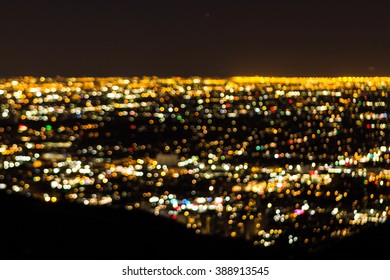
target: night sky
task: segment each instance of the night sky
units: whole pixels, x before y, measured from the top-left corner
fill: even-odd
[[[390,75],[390,1],[370,1],[278,0],[260,1],[238,0],[234,1],[224,0],[105,0],[69,0],[65,1],[43,0],[3,0],[0,4],[0,76],[32,75],[53,76],[138,76],[147,75],[170,76],[202,76],[225,77],[236,75],[289,76],[373,76]]]

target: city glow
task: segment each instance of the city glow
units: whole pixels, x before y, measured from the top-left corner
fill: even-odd
[[[182,223],[190,230],[200,234],[217,234],[230,238],[245,238],[260,247],[272,246],[282,239],[292,246],[316,247],[325,240],[342,238],[353,234],[361,228],[385,222],[390,214],[390,157],[388,101],[390,77],[285,78],[281,77],[235,77],[224,79],[171,77],[51,78],[21,77],[0,80],[0,171],[0,189],[9,192],[33,196],[47,202],[74,201],[91,207],[101,205],[119,206],[129,210],[138,209]]]

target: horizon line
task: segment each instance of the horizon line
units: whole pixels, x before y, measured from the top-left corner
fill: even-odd
[[[273,75],[243,75],[221,76],[197,75],[182,75],[184,76],[176,75],[112,75],[114,76],[108,75],[47,75],[12,75],[8,76],[0,76],[0,79],[25,78],[54,78],[52,79],[61,78],[69,79],[76,78],[74,79],[83,78],[153,78],[172,79],[176,78],[189,79],[189,78],[196,79],[235,79],[240,78],[249,79],[253,78],[268,79],[329,79],[364,79],[381,78],[390,79],[390,75],[377,75],[373,76],[363,75],[348,75],[334,76],[330,75],[318,76],[302,76],[294,75],[290,76],[284,75],[279,76]]]

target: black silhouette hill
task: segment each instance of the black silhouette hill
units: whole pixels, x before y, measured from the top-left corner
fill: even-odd
[[[259,248],[254,247],[244,240],[227,240],[209,236],[198,235],[174,221],[155,216],[142,211],[130,211],[108,207],[85,206],[69,202],[50,204],[30,198],[0,193],[1,228],[0,233],[0,259],[7,259],[199,259],[251,259],[258,255]]]
[[[304,250],[293,249],[286,244],[281,244],[266,249],[253,246],[248,241],[237,239],[225,239],[214,236],[199,235],[172,220],[157,217],[145,212],[136,210],[130,211],[108,207],[86,206],[68,202],[48,203],[17,195],[9,195],[4,192],[0,192],[0,259],[93,259],[113,260],[118,259],[258,259],[385,259],[389,258],[382,252],[388,252],[390,248],[390,224],[384,224],[341,241],[329,243],[323,250],[315,253],[308,253]]]

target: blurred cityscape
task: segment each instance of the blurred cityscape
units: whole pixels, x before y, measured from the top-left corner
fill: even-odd
[[[9,193],[17,193],[51,203],[70,201],[94,207],[109,205],[129,210],[140,209],[181,223],[196,233],[248,240],[258,247],[268,247],[283,242],[298,248],[319,248],[323,243],[353,235],[361,230],[387,221],[390,211],[390,167],[389,108],[390,77],[285,78],[281,77],[183,78],[138,77],[82,78],[15,77],[0,80],[0,189]]]

